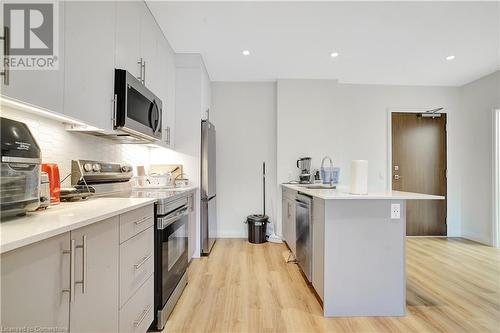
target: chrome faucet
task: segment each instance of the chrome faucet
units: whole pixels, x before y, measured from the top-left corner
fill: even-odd
[[[332,157],[326,156],[324,157],[323,158],[321,164],[321,169],[324,170],[324,163],[326,159],[328,159],[330,163],[329,181],[330,186],[334,185],[333,184],[333,162],[331,158]],[[326,172],[323,173],[326,175]]]

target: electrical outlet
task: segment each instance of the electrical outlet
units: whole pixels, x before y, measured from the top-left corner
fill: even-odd
[[[391,219],[400,219],[401,217],[401,205],[399,204],[391,204]]]

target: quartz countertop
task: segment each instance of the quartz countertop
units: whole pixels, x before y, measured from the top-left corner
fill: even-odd
[[[77,229],[108,218],[142,207],[154,204],[157,199],[151,198],[98,198],[89,199],[85,201],[69,202],[63,202],[56,206],[50,206],[48,209],[29,213],[25,216],[0,222],[0,253],[4,253],[66,232]]]
[[[326,200],[445,200],[444,196],[433,195],[417,193],[396,191],[374,192],[363,195],[350,194],[348,189],[307,189],[304,185],[294,184],[281,184],[283,187],[309,195],[313,197],[317,197]]]

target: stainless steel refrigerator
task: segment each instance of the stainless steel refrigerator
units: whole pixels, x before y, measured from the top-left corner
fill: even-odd
[[[201,254],[205,256],[209,254],[215,242],[217,230],[216,201],[216,133],[215,126],[207,120],[203,120],[201,123],[201,206]]]

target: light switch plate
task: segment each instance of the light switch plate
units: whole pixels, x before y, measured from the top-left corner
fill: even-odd
[[[401,217],[401,205],[399,204],[391,204],[391,219],[400,219]]]

